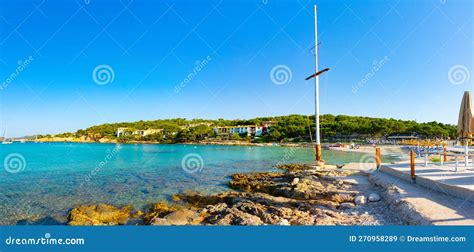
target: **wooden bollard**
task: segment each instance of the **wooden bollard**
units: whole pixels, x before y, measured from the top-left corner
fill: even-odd
[[[322,160],[321,155],[322,157],[321,152],[321,146],[320,144],[316,144],[315,147],[315,159],[316,161],[320,161]]]
[[[415,153],[413,149],[410,154],[410,166],[411,170],[410,175],[411,173],[411,178],[413,181],[414,182],[416,178],[415,175]]]
[[[446,162],[447,162],[447,149],[445,146],[443,149],[443,161]]]
[[[376,168],[379,169],[381,165],[381,154],[380,147],[376,147],[376,159],[375,157],[376,164]]]

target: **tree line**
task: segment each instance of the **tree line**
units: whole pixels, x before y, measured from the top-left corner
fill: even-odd
[[[103,138],[124,142],[131,141],[149,141],[167,143],[198,142],[205,140],[247,140],[257,142],[309,142],[314,135],[315,124],[314,116],[300,115],[287,115],[289,116],[262,117],[246,120],[229,120],[223,119],[211,120],[197,119],[189,120],[182,118],[132,122],[112,123],[93,126],[86,129],[81,129],[73,133],[66,133],[55,135],[57,137],[84,137],[94,141],[98,141]],[[354,116],[325,114],[320,117],[321,138],[326,141],[337,139],[356,139],[379,138],[395,135],[416,135],[422,138],[452,139],[456,137],[457,131],[455,125],[432,122],[419,123],[412,120],[403,120]],[[259,137],[251,138],[245,135],[218,135],[212,130],[216,126],[258,125],[268,121],[272,122],[267,134]],[[152,129],[161,129],[163,131],[141,137],[135,134],[129,134],[119,137],[115,136],[119,127],[126,128],[130,131]]]

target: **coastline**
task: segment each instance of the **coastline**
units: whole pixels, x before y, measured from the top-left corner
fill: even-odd
[[[132,144],[171,144],[194,145],[213,145],[236,146],[255,146],[266,147],[270,146],[291,147],[298,147],[313,148],[315,144],[306,142],[296,143],[272,142],[264,143],[256,143],[245,141],[232,140],[220,141],[203,141],[199,142],[167,143],[160,142],[154,141],[132,141],[122,142],[112,139],[102,139],[98,141],[80,139],[64,138],[45,138],[36,140],[37,142],[52,143],[98,143],[111,144],[109,143]],[[324,149],[339,151],[363,153],[371,153],[375,151],[375,147],[371,145],[364,145],[360,146],[356,149],[351,149],[348,144],[344,147],[327,147]],[[381,148],[382,153],[387,152],[385,153],[392,154],[396,153],[400,154],[404,152],[400,150],[401,145],[376,145]],[[324,143],[321,145],[326,146],[330,145],[330,143]],[[26,141],[29,142],[34,142],[32,141]]]
[[[194,142],[172,143],[167,143],[152,141],[132,141],[122,142],[112,139],[102,139],[98,141],[89,140],[84,139],[62,138],[43,138],[41,139],[37,139],[36,142],[47,143],[88,143],[109,144],[113,143],[116,144],[171,144],[194,145],[213,145],[236,146],[247,146],[266,147],[270,146],[293,147],[313,147],[314,145],[310,143],[280,143],[276,142],[266,143],[254,143],[246,141],[228,140],[230,141],[208,141]],[[35,142],[33,141],[26,141],[29,142]]]
[[[370,184],[367,175],[360,171],[346,171],[332,169],[326,170],[315,170],[311,167],[306,165],[293,164],[280,166],[281,171],[252,173],[238,173],[231,176],[231,180],[228,184],[230,190],[218,194],[204,195],[191,191],[171,196],[172,203],[157,202],[144,211],[136,210],[131,205],[117,206],[103,204],[75,206],[68,214],[68,225],[221,225],[398,225],[408,224],[391,210],[385,200],[380,197],[381,189]]]

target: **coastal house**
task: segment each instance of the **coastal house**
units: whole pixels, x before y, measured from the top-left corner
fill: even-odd
[[[147,135],[155,134],[164,131],[161,129],[155,129],[137,130],[132,130],[128,128],[124,127],[121,127],[117,129],[116,136],[118,137],[130,135],[138,135],[142,137],[146,136]]]
[[[271,124],[271,122],[263,122],[262,124],[258,125],[244,125],[230,126],[216,127],[213,129],[216,135],[231,135],[235,133],[241,135],[250,136],[252,137],[257,136],[261,136],[266,134],[270,131],[268,129]]]

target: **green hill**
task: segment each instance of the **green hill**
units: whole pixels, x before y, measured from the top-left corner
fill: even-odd
[[[240,139],[239,135],[225,136],[218,136],[213,132],[213,127],[220,126],[253,125],[259,125],[267,120],[272,122],[267,135],[254,139],[246,138],[253,141],[264,142],[284,141],[301,142],[310,142],[310,134],[314,134],[314,116],[298,115],[287,115],[289,116],[262,117],[246,120],[227,120],[223,119],[213,120],[198,119],[188,120],[182,118],[132,122],[113,123],[94,126],[71,133],[67,133],[56,135],[58,137],[84,137],[97,141],[104,138],[126,142],[131,140],[142,141],[154,141],[166,143],[193,142],[209,139],[217,140],[230,139]],[[415,134],[423,138],[456,138],[456,126],[435,122],[419,123],[415,121],[340,115],[336,116],[327,114],[321,116],[321,135],[324,141],[342,139],[355,139],[378,138],[396,134]],[[132,134],[118,138],[116,135],[117,129],[123,127],[130,131],[152,129],[162,129],[158,133],[142,136]]]

